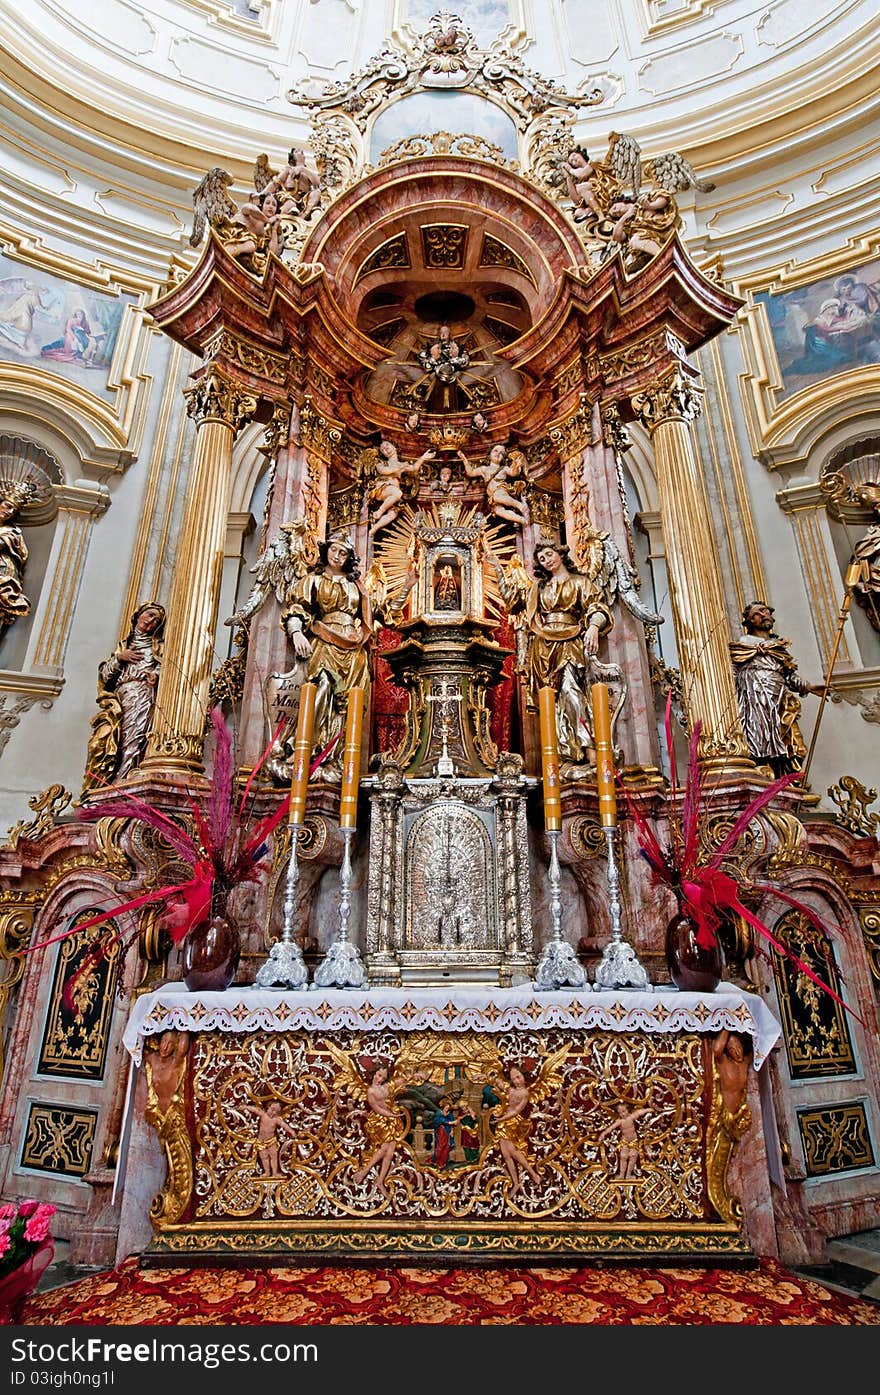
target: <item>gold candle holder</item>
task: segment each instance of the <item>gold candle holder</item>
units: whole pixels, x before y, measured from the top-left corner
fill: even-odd
[[[553,991],[566,986],[579,989],[587,985],[586,972],[577,959],[572,946],[562,936],[562,910],[558,845],[562,827],[561,792],[555,709],[555,691],[546,685],[538,691],[545,825],[550,850],[549,878],[552,937],[544,946],[536,966],[535,986],[540,990]]]
[[[296,889],[299,874],[297,848],[298,832],[304,821],[310,769],[317,689],[315,685],[307,682],[302,685],[291,771],[290,809],[288,818],[291,844],[285,884],[281,938],[272,944],[269,954],[255,976],[254,985],[265,988],[296,989],[307,987],[308,973],[301,949],[294,936]]]
[[[366,693],[363,687],[353,687],[349,693],[345,727],[339,821],[343,839],[343,854],[340,872],[339,928],[336,936],[315,973],[314,982],[318,987],[361,988],[366,985],[366,973],[357,945],[349,940],[349,925],[351,906],[352,848],[356,827],[358,790],[360,778],[361,746]]]

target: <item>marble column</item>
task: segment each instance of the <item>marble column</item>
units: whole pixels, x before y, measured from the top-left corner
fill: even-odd
[[[571,497],[572,522],[568,526],[578,564],[578,512],[580,507],[595,530],[608,533],[626,562],[631,562],[631,544],[618,447],[627,445],[625,431],[612,412],[606,423],[597,404],[593,411],[591,440],[584,447],[578,460],[567,462],[563,475],[567,507]],[[608,637],[606,654],[600,656],[620,665],[627,683],[627,699],[620,716],[618,731],[626,766],[639,768],[653,777],[657,777],[660,758],[644,625],[619,601],[614,608],[614,628]],[[572,483],[570,495],[567,485],[569,479]]]
[[[170,597],[164,650],[156,700],[156,712],[142,769],[159,768],[195,772],[201,769],[205,710],[214,657],[213,636],[216,628],[229,509],[234,434],[256,413],[257,399],[216,371],[210,371],[185,391],[188,414],[196,421],[196,437],[190,481]]]
[[[728,774],[753,768],[740,723],[729,651],[730,635],[710,523],[700,482],[700,467],[689,425],[701,411],[700,386],[678,366],[632,399],[632,405],[651,435],[655,456],[661,517],[681,670],[684,701],[691,724],[702,723],[699,753],[703,767]]]

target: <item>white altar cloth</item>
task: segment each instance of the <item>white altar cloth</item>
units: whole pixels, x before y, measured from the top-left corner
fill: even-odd
[[[221,1030],[233,1032],[300,1030],[319,1032],[342,1030],[369,1031],[502,1031],[561,1028],[659,1032],[678,1031],[712,1033],[725,1029],[748,1033],[753,1038],[755,1070],[760,1068],[780,1034],[779,1025],[762,998],[725,983],[714,993],[682,992],[663,986],[649,992],[572,990],[538,992],[532,983],[505,989],[490,987],[370,988],[361,991],[311,988],[294,991],[232,987],[223,992],[188,993],[182,983],[171,983],[137,999],[124,1033],[123,1043],[138,1066],[141,1062],[145,1037],[171,1029],[194,1032]]]

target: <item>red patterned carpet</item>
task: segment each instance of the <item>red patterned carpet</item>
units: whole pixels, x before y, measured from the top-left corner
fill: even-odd
[[[258,1325],[263,1324],[362,1325],[702,1325],[731,1324],[761,1326],[822,1325],[880,1325],[880,1305],[830,1292],[818,1282],[793,1275],[769,1260],[750,1270],[662,1269],[458,1269],[294,1268],[140,1269],[134,1257],[115,1269],[30,1298],[19,1319],[26,1325]]]

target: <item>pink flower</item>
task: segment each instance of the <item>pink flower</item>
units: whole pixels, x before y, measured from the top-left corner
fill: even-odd
[[[29,1219],[25,1227],[24,1234],[25,1240],[39,1243],[46,1239],[49,1233],[50,1215],[54,1212],[54,1208],[47,1208],[51,1214],[43,1214],[43,1208],[38,1208],[37,1212]]]
[[[5,1234],[10,1231],[13,1220],[9,1218],[5,1218],[0,1219],[0,1233]]]
[[[0,1205],[0,1220],[8,1219],[11,1220],[17,1215],[17,1206],[13,1203],[4,1203]]]
[[[27,1218],[33,1215],[37,1210],[40,1204],[36,1199],[28,1199],[19,1203],[18,1214],[23,1218]]]
[[[0,1232],[0,1256],[2,1256],[9,1250],[11,1243],[9,1235],[7,1231]]]

